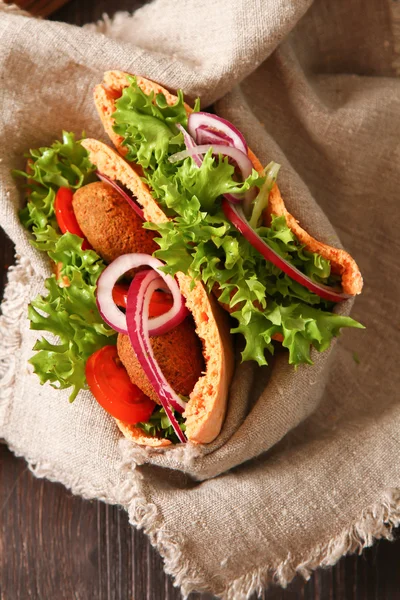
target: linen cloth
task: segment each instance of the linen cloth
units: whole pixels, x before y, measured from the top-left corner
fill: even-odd
[[[298,572],[307,577],[318,565],[332,564],[343,554],[372,543],[374,537],[390,537],[391,528],[400,522],[400,444],[399,341],[398,190],[400,182],[400,107],[398,6],[389,0],[353,1],[301,0],[176,1],[158,0],[129,16],[124,15],[81,29],[63,24],[34,20],[0,4],[0,190],[1,224],[16,244],[18,263],[10,272],[1,321],[0,435],[17,454],[26,457],[34,473],[62,482],[75,493],[124,505],[133,524],[143,527],[165,560],[165,567],[185,595],[195,589],[231,599],[245,598],[274,580],[284,585]],[[278,353],[267,369],[237,362],[224,429],[216,442],[204,447],[189,445],[159,452],[141,449],[121,438],[115,424],[86,392],[70,406],[67,392],[41,386],[27,364],[36,335],[27,328],[26,303],[43,289],[43,279],[50,274],[49,264],[32,248],[16,214],[23,200],[9,170],[23,166],[26,149],[50,144],[65,129],[106,140],[92,102],[92,87],[101,80],[103,71],[116,68],[147,76],[174,90],[181,87],[190,98],[200,95],[203,107],[215,102],[216,112],[237,125],[264,164],[273,159],[282,165],[278,183],[289,209],[312,235],[331,244],[339,244],[335,230],[361,267],[366,283],[364,294],[356,300],[352,315],[367,326],[366,331],[346,331],[332,352],[314,355],[314,366],[292,370],[284,353]],[[348,315],[351,302],[336,308]]]

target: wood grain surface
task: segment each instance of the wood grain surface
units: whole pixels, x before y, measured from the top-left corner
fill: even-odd
[[[63,486],[33,477],[23,459],[17,458],[4,446],[0,445],[0,600],[179,600],[180,594],[163,572],[161,559],[149,543],[145,535],[129,526],[126,511],[98,502],[90,502],[73,496]],[[317,571],[307,583],[298,578],[285,590],[273,586],[263,594],[263,600],[400,600],[400,535],[397,531],[398,541],[391,544],[381,541],[365,551],[361,557],[351,556],[342,559],[335,567]],[[96,20],[105,12],[111,14],[117,10],[131,10],[145,2],[123,0],[73,0],[56,13],[54,18],[79,25]],[[7,269],[13,262],[13,245],[4,233],[0,231],[1,294],[5,283]],[[191,594],[190,600],[211,600],[209,595]]]
[[[46,17],[50,15],[63,6],[69,0],[5,0],[5,4],[15,4],[22,9],[31,13],[32,15],[40,17]]]

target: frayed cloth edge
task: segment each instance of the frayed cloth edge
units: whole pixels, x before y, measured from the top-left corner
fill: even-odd
[[[10,267],[8,271],[7,284],[5,288],[3,300],[1,304],[0,329],[0,437],[2,429],[6,427],[7,414],[15,384],[17,364],[16,356],[20,348],[21,342],[21,324],[29,298],[30,287],[29,282],[33,275],[32,266],[28,258],[17,256],[15,264]]]
[[[120,468],[125,480],[116,496],[112,498],[102,490],[94,488],[88,490],[86,482],[67,477],[48,463],[37,462],[33,459],[25,456],[30,471],[37,477],[61,483],[75,495],[79,495],[86,499],[97,499],[110,504],[120,504],[127,510],[130,523],[145,532],[153,546],[163,558],[165,573],[172,577],[174,586],[180,589],[185,600],[191,592],[213,593],[222,600],[246,600],[254,594],[260,595],[270,584],[277,584],[284,588],[299,574],[307,581],[317,568],[334,566],[341,557],[351,553],[362,553],[363,549],[370,546],[378,539],[393,540],[392,530],[400,524],[400,488],[394,488],[383,493],[380,501],[362,511],[360,518],[326,543],[317,545],[300,560],[289,553],[285,560],[275,565],[269,564],[261,566],[229,583],[221,582],[224,572],[214,574],[211,579],[199,566],[195,565],[184,556],[187,543],[181,534],[171,534],[166,531],[160,509],[153,503],[148,501],[144,489],[145,480],[138,467],[133,468],[131,459],[124,461]],[[10,449],[18,456],[23,455],[11,445]]]
[[[393,539],[392,530],[400,524],[400,488],[394,488],[383,493],[380,501],[362,511],[360,518],[341,531],[337,536],[305,553],[303,559],[294,556],[289,552],[285,560],[275,565],[269,564],[263,565],[228,583],[223,582],[223,572],[214,574],[212,580],[197,566],[193,565],[184,555],[185,540],[182,535],[171,535],[165,531],[160,511],[155,504],[147,501],[141,482],[142,477],[136,468],[132,472],[132,460],[127,459],[122,466],[126,479],[124,486],[126,496],[125,501],[129,516],[129,522],[144,531],[148,536],[151,543],[157,550],[164,560],[164,571],[173,578],[174,586],[180,588],[184,599],[192,592],[212,593],[223,600],[246,600],[256,593],[259,597],[270,584],[277,584],[284,588],[299,574],[307,581],[317,568],[332,566],[342,557],[351,553],[362,553],[363,549],[372,545],[374,541],[383,538],[389,540]]]
[[[276,566],[268,566],[261,567],[237,579],[227,586],[221,597],[224,600],[245,600],[255,593],[259,596],[269,584],[274,583],[284,588],[293,580],[296,575],[300,575],[307,581],[318,567],[329,567],[335,565],[339,559],[348,554],[355,553],[361,554],[364,548],[371,546],[376,540],[381,539],[393,540],[392,530],[400,524],[400,488],[394,488],[384,492],[379,503],[363,510],[359,519],[326,543],[318,545],[306,554],[305,558],[300,561],[296,559],[289,553],[286,559]]]
[[[135,459],[133,450],[125,453],[125,457],[119,468],[124,481],[120,490],[110,493],[106,481],[101,489],[94,486],[88,490],[87,481],[82,483],[79,479],[60,471],[49,463],[36,462],[34,458],[25,456],[30,470],[37,477],[61,482],[73,493],[88,499],[96,498],[105,502],[124,506],[128,510],[130,523],[145,531],[153,545],[164,559],[164,571],[173,577],[175,586],[180,588],[185,599],[191,591],[212,592],[224,600],[244,600],[255,593],[260,594],[271,582],[286,587],[298,573],[307,580],[316,568],[333,565],[343,556],[349,553],[360,552],[379,538],[392,539],[392,529],[400,524],[400,487],[384,492],[380,502],[364,510],[358,520],[328,542],[317,546],[300,561],[289,553],[285,560],[275,565],[264,565],[228,583],[223,582],[223,570],[211,578],[201,569],[184,557],[186,543],[182,534],[167,534],[159,507],[147,500],[144,490],[145,481],[138,467],[132,468]],[[28,259],[22,256],[10,270],[3,305],[3,314],[0,322],[12,336],[5,336],[14,346],[20,343],[19,322],[26,303],[23,292],[30,288],[28,282],[33,270]],[[3,399],[8,405],[9,393],[12,389],[16,365],[10,364],[2,384]],[[11,450],[18,456],[22,455],[17,448],[10,446]],[[15,304],[15,298],[18,294],[20,303]]]

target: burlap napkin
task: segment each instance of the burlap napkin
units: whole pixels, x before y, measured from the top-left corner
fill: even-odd
[[[400,329],[397,196],[400,183],[400,82],[396,79],[400,35],[396,36],[400,8],[388,0],[316,1],[310,8],[311,0],[221,1],[157,0],[128,18],[125,14],[96,26],[110,38],[95,31],[30,19],[0,7],[0,188],[1,224],[16,244],[19,261],[10,273],[0,326],[1,342],[0,435],[41,476],[60,481],[78,494],[124,505],[133,524],[143,527],[165,560],[165,567],[185,594],[193,590],[209,591],[228,599],[239,599],[263,588],[272,578],[284,586],[298,572],[306,576],[319,565],[333,564],[344,553],[364,547],[378,537],[389,537],[392,526],[400,521],[400,424],[398,346]],[[215,100],[217,112],[237,124],[263,162],[273,159],[282,164],[280,186],[289,208],[313,235],[331,243],[339,243],[326,215],[359,263],[366,280],[365,292],[356,302],[352,315],[368,326],[366,331],[345,332],[333,352],[314,356],[315,365],[294,372],[280,353],[266,370],[247,364],[237,366],[226,422],[219,440],[206,447],[182,447],[163,452],[147,452],[121,439],[112,420],[83,392],[71,406],[65,393],[41,386],[26,364],[36,335],[28,329],[25,304],[41,290],[49,267],[30,245],[16,217],[21,200],[9,169],[22,166],[25,149],[48,144],[65,129],[105,139],[92,105],[91,90],[110,67],[140,73],[174,89],[181,87],[192,97],[200,95],[204,106]],[[347,315],[349,305],[340,307]]]

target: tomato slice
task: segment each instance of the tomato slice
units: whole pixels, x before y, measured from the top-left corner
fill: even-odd
[[[92,246],[91,246],[80,228],[74,212],[72,203],[73,197],[73,192],[70,188],[61,187],[57,192],[55,202],[55,215],[60,229],[62,233],[69,232],[83,238],[82,249],[85,250],[92,249]]]
[[[90,356],[86,364],[85,374],[90,390],[97,401],[106,411],[114,417],[130,424],[148,421],[154,409],[156,404],[135,385],[131,381],[124,367],[119,359],[116,346],[105,346]]]
[[[167,293],[159,291],[155,291],[152,296],[150,301],[149,310],[149,317],[153,318],[161,315],[166,313],[173,305],[173,301],[172,294]]]
[[[167,312],[173,306],[173,299],[171,294],[159,291],[155,291],[152,296],[149,307],[149,317],[153,318],[161,315]],[[129,288],[129,284],[117,283],[113,289],[113,298],[115,303],[122,308],[126,309],[127,301],[127,296]]]
[[[116,304],[120,307],[126,309],[127,303],[127,296],[129,288],[129,284],[121,283],[116,283],[112,291],[113,299]]]
[[[276,340],[277,341],[282,343],[284,340],[284,336],[282,334],[278,333],[272,335],[272,339]]]

